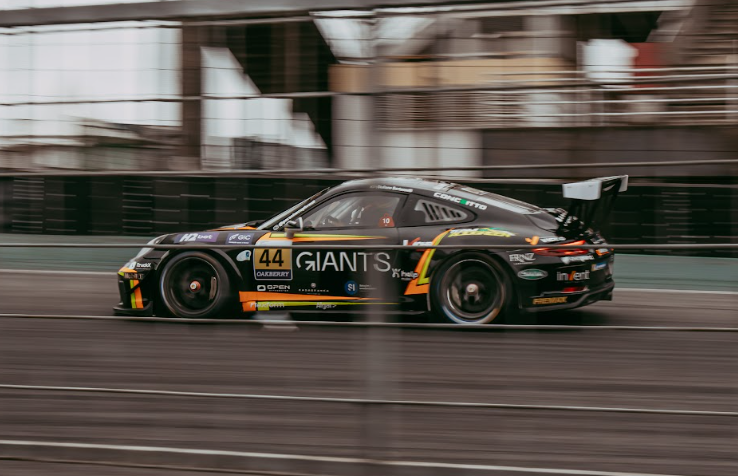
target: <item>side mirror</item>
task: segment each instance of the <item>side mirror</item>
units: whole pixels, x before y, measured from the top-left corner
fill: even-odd
[[[302,217],[300,217],[295,220],[291,220],[287,222],[284,228],[287,239],[292,239],[296,233],[303,231],[304,226]]]

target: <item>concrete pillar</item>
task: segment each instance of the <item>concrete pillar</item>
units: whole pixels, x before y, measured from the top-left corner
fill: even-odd
[[[202,95],[202,60],[200,47],[204,45],[205,39],[205,27],[190,26],[185,23],[182,28],[181,54],[182,62],[182,93],[184,97],[197,97],[198,99],[184,101],[182,107],[182,136],[179,154],[180,160],[187,163],[192,168],[200,168],[201,145],[202,139],[202,100],[198,98]]]

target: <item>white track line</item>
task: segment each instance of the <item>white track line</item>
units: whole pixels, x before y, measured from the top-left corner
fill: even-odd
[[[437,469],[490,471],[503,471],[525,473],[588,476],[685,476],[672,474],[639,473],[567,469],[488,465],[444,463],[407,461],[375,460],[359,458],[343,457],[314,456],[294,454],[264,453],[215,450],[139,446],[57,442],[48,442],[17,440],[0,440],[0,445],[19,447],[35,447],[68,448],[88,450],[111,450],[133,452],[156,452],[193,455],[236,457],[255,459],[273,460],[277,459],[310,462],[368,465],[390,467],[407,467]]]
[[[616,287],[614,292],[636,292],[659,293],[676,293],[699,294],[708,294],[731,295],[738,295],[738,291],[718,291],[702,290],[680,289],[670,289],[648,288],[626,288]]]
[[[116,271],[85,271],[63,270],[37,270],[15,269],[0,269],[0,273],[5,274],[51,274],[74,275],[103,276],[110,276],[112,277],[116,275]]]
[[[694,410],[656,409],[642,408],[546,405],[490,403],[456,402],[412,400],[386,400],[331,397],[315,397],[284,395],[217,393],[139,389],[84,387],[56,386],[44,386],[0,384],[0,389],[92,393],[103,393],[207,398],[243,399],[289,401],[298,401],[322,403],[371,404],[382,404],[404,406],[450,407],[526,410],[572,411],[587,412],[624,413],[657,414],[695,416],[738,417],[738,412]]]

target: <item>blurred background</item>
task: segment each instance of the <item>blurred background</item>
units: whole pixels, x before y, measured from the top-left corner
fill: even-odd
[[[604,235],[617,244],[738,244],[738,0],[271,0],[141,0],[0,0],[0,243],[144,243],[151,236],[266,218],[316,191],[353,177],[385,175],[425,176],[466,183],[544,206],[562,206],[561,183],[603,175],[630,174],[630,189],[620,196]],[[541,321],[572,326],[555,332],[536,328],[482,332],[352,326],[262,325],[256,322],[205,325],[117,320],[109,316],[118,298],[113,273],[134,254],[131,249],[0,249],[0,475],[191,474],[191,467],[271,474],[440,476],[529,474],[648,475],[737,475],[738,359],[738,251],[717,247],[695,251],[635,251],[617,256],[615,299]],[[279,459],[247,455],[130,450],[137,446],[279,454]],[[416,467],[389,464],[420,460]]]
[[[0,5],[0,230],[9,233],[149,235],[263,218],[335,180],[363,174],[411,174],[463,180],[545,206],[560,206],[559,180],[627,173],[635,186],[617,207],[611,238],[616,242],[723,242],[735,240],[738,215],[735,173],[738,148],[738,4],[730,0],[586,0],[523,2],[396,1],[376,4],[369,2],[282,2],[273,6],[243,1],[106,2],[89,0],[3,0]]]

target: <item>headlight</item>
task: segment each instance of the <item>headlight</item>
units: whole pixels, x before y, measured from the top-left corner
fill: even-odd
[[[138,254],[134,257],[134,261],[136,259],[144,256],[150,252],[153,251],[153,248],[147,248],[145,247],[140,250]],[[158,244],[163,240],[166,235],[162,235],[151,240],[147,243],[149,245],[154,244]]]

